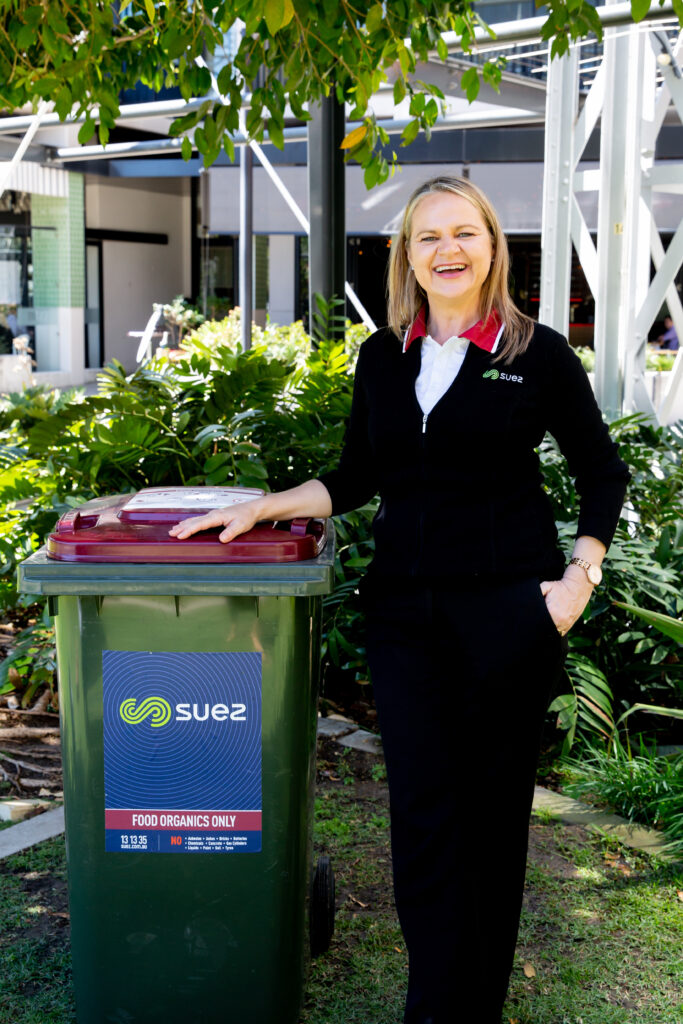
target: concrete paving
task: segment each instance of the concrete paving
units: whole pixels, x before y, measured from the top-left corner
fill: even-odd
[[[591,807],[571,798],[536,785],[533,804],[533,811],[546,810],[563,822],[583,825],[590,829],[603,831],[613,836],[628,847],[668,860],[675,861],[681,859],[670,854],[665,848],[667,840],[660,832],[638,825],[631,824],[618,815]]]
[[[0,831],[0,859],[13,855],[34,845],[39,842],[59,835],[64,832],[64,811],[63,806],[18,823],[9,828]]]
[[[0,800],[0,820],[16,822],[24,819],[38,808],[43,809],[49,809],[50,805],[46,800],[28,798],[30,799],[22,799]]]
[[[346,735],[339,737],[338,741],[340,745],[378,755],[382,755],[382,746],[380,737],[375,734],[359,729],[357,729]]]
[[[335,738],[343,737],[358,730],[358,726],[353,722],[339,718],[325,717],[319,717],[317,727],[317,735]]]

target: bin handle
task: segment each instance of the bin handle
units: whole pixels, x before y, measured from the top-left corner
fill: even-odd
[[[81,529],[85,529],[90,528],[96,525],[99,519],[99,513],[82,514],[79,509],[73,509],[61,516],[55,527],[55,533],[71,533]]]
[[[324,523],[322,519],[310,517],[302,517],[291,520],[290,531],[292,535],[299,536],[304,536],[311,534],[316,538],[320,538],[324,532]]]

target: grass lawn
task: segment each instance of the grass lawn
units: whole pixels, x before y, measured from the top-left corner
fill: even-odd
[[[679,1024],[683,1019],[683,866],[663,866],[576,826],[562,825],[545,816],[532,819],[526,893],[516,957],[503,1024]],[[331,950],[312,964],[300,1024],[400,1024],[405,985],[406,956],[391,897],[387,791],[377,758],[323,743],[320,749],[315,845],[332,856],[337,878],[337,926]],[[75,1020],[69,980],[68,926],[63,840],[56,838],[0,863],[0,1023],[5,1024],[72,1024]]]

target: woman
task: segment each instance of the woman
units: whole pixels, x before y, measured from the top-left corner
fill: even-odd
[[[379,491],[382,501],[373,525],[377,551],[362,588],[368,626],[368,658],[383,740],[390,788],[395,895],[411,964],[404,1024],[499,1024],[512,964],[523,892],[529,819],[544,714],[565,655],[565,635],[583,611],[601,577],[600,566],[618,519],[629,474],[609,437],[582,366],[561,335],[522,316],[507,293],[508,253],[501,227],[488,198],[467,180],[441,176],[425,183],[410,199],[390,257],[388,326],[361,345],[345,444],[338,468],[296,488],[178,524],[170,533],[178,537],[221,524],[225,543],[260,520],[336,514],[363,505]],[[582,502],[572,561],[565,567],[535,450],[549,429],[567,458]]]

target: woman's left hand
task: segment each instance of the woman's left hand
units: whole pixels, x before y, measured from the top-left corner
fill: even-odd
[[[540,585],[549,613],[560,633],[564,636],[580,617],[590,598],[594,587],[588,580],[581,569],[582,577],[565,575],[562,579],[553,581],[543,581]]]

